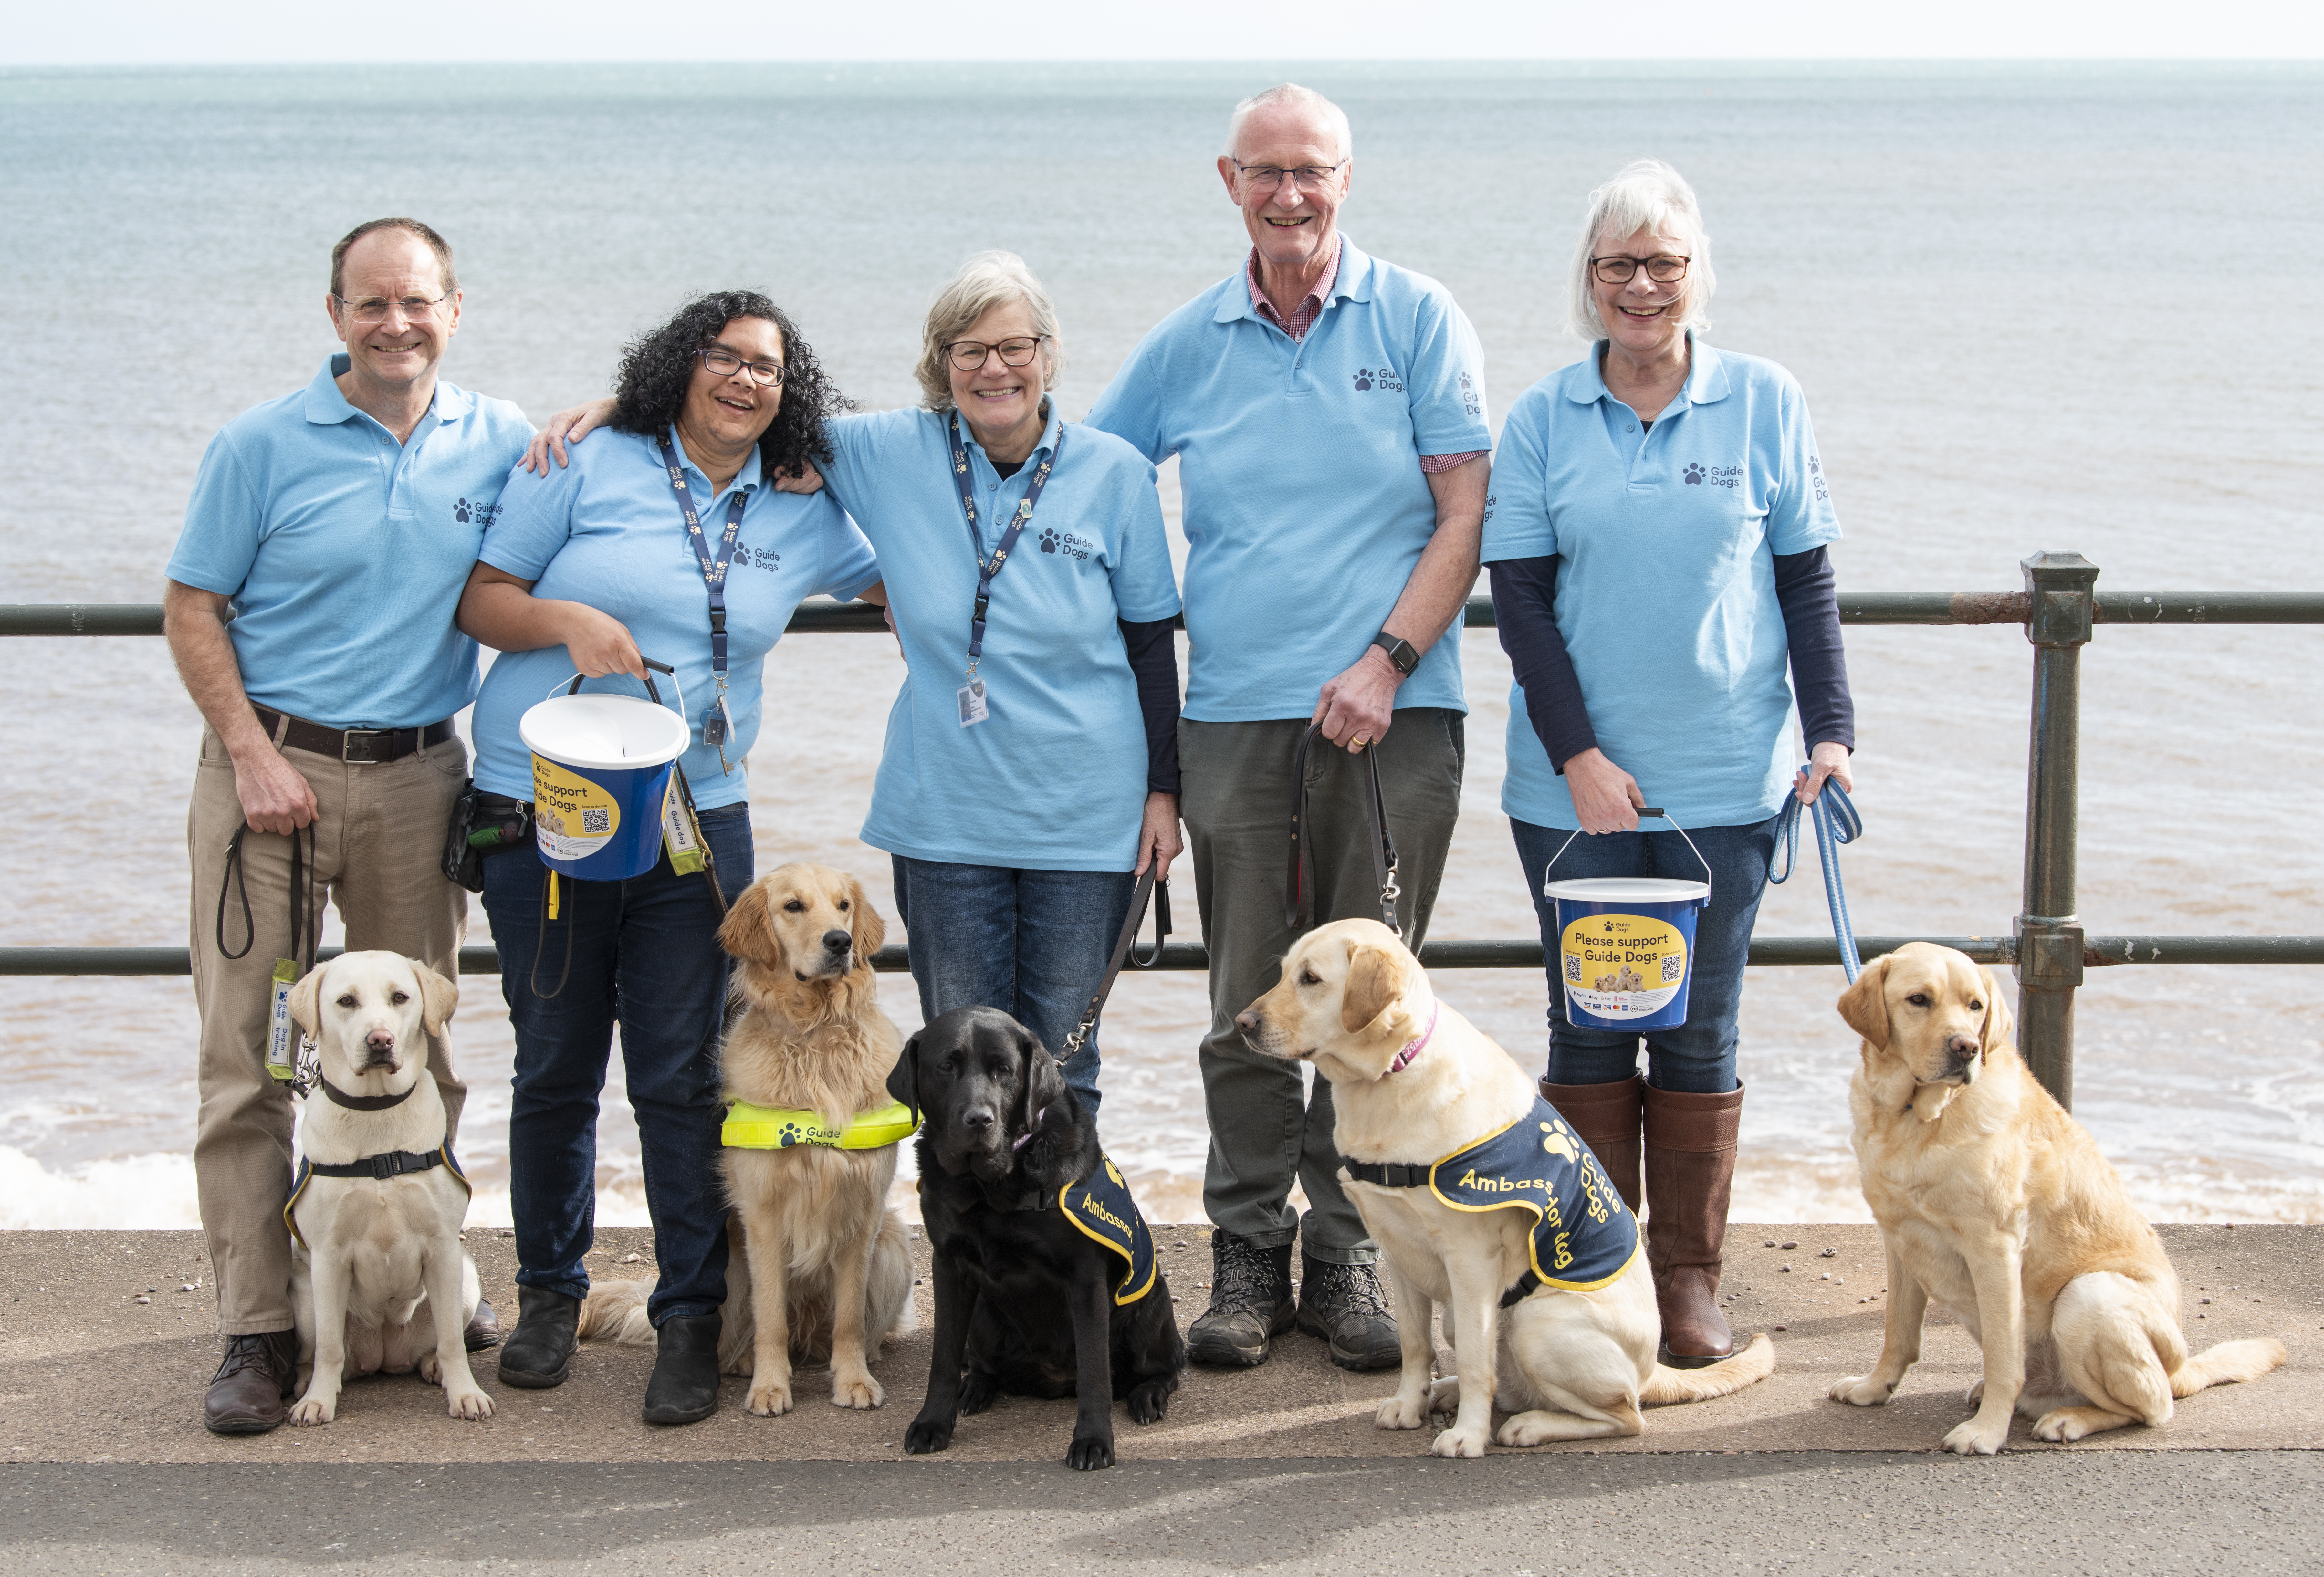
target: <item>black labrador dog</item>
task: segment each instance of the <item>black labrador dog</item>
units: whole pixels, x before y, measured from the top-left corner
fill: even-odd
[[[983,1412],[1002,1390],[1046,1399],[1073,1395],[1079,1400],[1067,1464],[1084,1471],[1114,1464],[1111,1401],[1126,1398],[1131,1418],[1143,1425],[1161,1419],[1186,1361],[1167,1284],[1152,1263],[1151,1243],[1097,1141],[1094,1120],[1084,1112],[1041,1042],[1007,1013],[973,1007],[939,1015],[907,1044],[887,1087],[925,1120],[918,1143],[921,1212],[933,1254],[934,1348],[927,1399],[904,1437],[908,1454],[941,1452],[949,1445],[959,1415]],[[1106,1231],[1128,1243],[1136,1231],[1143,1259],[1102,1239]],[[1067,1219],[1065,1199],[1088,1214]]]

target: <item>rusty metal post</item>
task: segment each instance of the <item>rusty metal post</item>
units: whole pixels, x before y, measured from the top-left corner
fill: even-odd
[[[2016,920],[2019,1047],[2034,1075],[2068,1111],[2072,1104],[2074,992],[2082,982],[2085,939],[2076,909],[2079,770],[2079,657],[2093,632],[2097,567],[2074,553],[2039,553],[2022,561],[2028,602],[2026,633],[2035,650],[2032,696],[2023,909]]]

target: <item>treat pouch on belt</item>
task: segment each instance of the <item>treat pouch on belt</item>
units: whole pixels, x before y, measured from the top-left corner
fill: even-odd
[[[1114,1293],[1116,1305],[1131,1305],[1146,1296],[1155,1284],[1157,1268],[1152,1235],[1117,1167],[1107,1157],[1101,1157],[1101,1166],[1086,1178],[1064,1185],[1057,1197],[1058,1208],[1079,1231],[1125,1259],[1125,1272]]]
[[[1577,1291],[1599,1288],[1618,1277],[1640,1251],[1639,1226],[1587,1146],[1548,1102],[1536,1096],[1529,1111],[1517,1121],[1433,1164],[1427,1185],[1442,1204],[1471,1213],[1508,1209],[1530,1211],[1536,1219],[1528,1241],[1531,1268],[1502,1298],[1503,1307],[1516,1303],[1541,1286]]]

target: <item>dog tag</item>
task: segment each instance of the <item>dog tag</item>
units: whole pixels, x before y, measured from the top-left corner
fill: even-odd
[[[963,686],[956,691],[961,726],[967,727],[988,720],[990,715],[987,704],[985,683],[981,679],[973,679]]]
[[[674,784],[665,798],[664,840],[673,870],[679,875],[696,874],[705,868],[705,858],[698,831]]]
[[[268,1041],[265,1051],[265,1065],[270,1076],[278,1082],[291,1083],[297,1073],[298,1036],[289,1006],[291,990],[300,975],[296,960],[277,959],[272,969]]]

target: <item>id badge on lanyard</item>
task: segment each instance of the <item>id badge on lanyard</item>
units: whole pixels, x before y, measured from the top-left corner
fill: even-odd
[[[948,421],[954,471],[979,572],[972,618],[965,680],[956,693],[960,725],[965,728],[988,720],[990,715],[986,683],[978,674],[992,585],[1032,515],[1044,488],[1062,452],[1063,428],[1048,458],[1040,463],[1015,513],[989,560],[982,555],[976,507],[973,501],[970,466],[962,435],[959,413],[954,410]]]
[[[734,731],[727,699],[728,645],[725,586],[748,495],[739,485],[731,490],[726,523],[715,555],[707,544],[685,475],[669,438],[665,434],[657,440],[681,509],[688,542],[699,563],[708,593],[713,674],[715,685],[715,697],[703,724],[704,742],[718,751],[724,773],[733,771],[725,748]]]

